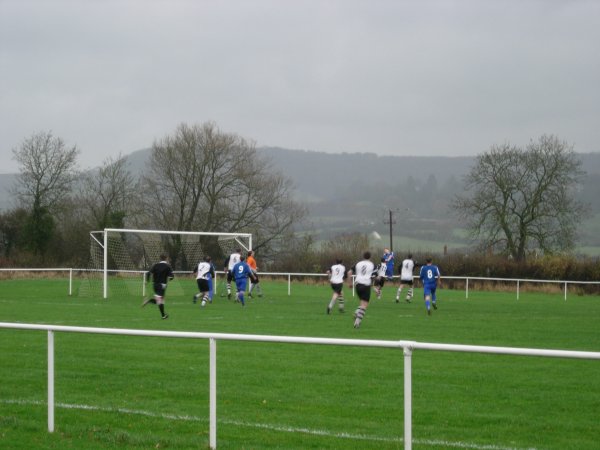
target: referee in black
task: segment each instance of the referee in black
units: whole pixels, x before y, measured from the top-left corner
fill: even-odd
[[[174,279],[174,274],[165,254],[160,254],[160,262],[153,265],[146,275],[146,279],[149,280],[151,276],[153,280],[154,298],[148,298],[142,303],[142,307],[146,306],[149,303],[157,304],[161,315],[162,319],[166,319],[170,316],[165,311],[164,307],[165,295],[168,281]]]

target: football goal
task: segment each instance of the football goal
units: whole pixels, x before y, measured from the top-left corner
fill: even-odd
[[[174,271],[191,272],[194,268],[206,255],[210,255],[217,269],[222,268],[222,262],[235,250],[247,251],[252,249],[252,235],[248,233],[232,233],[120,229],[108,228],[101,231],[90,232],[90,259],[88,270],[88,287],[90,291],[97,293],[98,287],[102,288],[102,296],[107,299],[110,293],[126,292],[132,294],[140,293],[145,273],[159,260],[162,253],[168,256]]]

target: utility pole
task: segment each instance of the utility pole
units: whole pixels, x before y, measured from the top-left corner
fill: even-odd
[[[393,212],[390,208],[388,211],[389,215],[389,220],[386,222],[384,219],[384,224],[389,224],[389,235],[390,251],[393,252],[393,224],[397,223],[394,221],[393,216]]]

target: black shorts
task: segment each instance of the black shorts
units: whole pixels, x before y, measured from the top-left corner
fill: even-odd
[[[259,283],[259,279],[256,271],[252,269],[252,273],[254,277],[254,280],[251,279],[252,283],[257,284]]]
[[[167,284],[159,283],[154,283],[153,286],[154,291],[156,296],[163,297],[164,297],[166,290]]]
[[[231,270],[228,270],[227,273],[227,283],[231,283],[231,282],[233,279],[233,274]]]
[[[341,294],[343,286],[343,283],[331,283],[331,287],[334,292],[338,294]]]
[[[374,285],[376,286],[383,287],[385,283],[386,278],[382,276],[383,277],[376,277],[374,281]]]
[[[207,279],[205,279],[199,278],[198,280],[197,278],[197,283],[199,291],[200,292],[209,292],[210,290],[209,284]]]
[[[370,300],[371,290],[371,286],[369,285],[357,284],[355,286],[356,293],[359,299],[363,301],[369,302]]]
[[[401,278],[400,283],[400,284],[405,285],[412,286],[413,284],[413,280],[412,278],[409,280],[402,280]]]

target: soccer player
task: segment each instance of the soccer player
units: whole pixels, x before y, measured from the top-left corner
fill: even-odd
[[[240,301],[242,304],[242,306],[245,306],[244,294],[246,290],[247,283],[247,279],[250,278],[254,281],[254,276],[250,267],[246,262],[244,256],[240,256],[240,261],[233,266],[232,271],[233,276],[235,280],[237,292],[236,295],[236,301]]]
[[[255,288],[258,293],[258,297],[262,297],[262,291],[257,273],[257,265],[256,261],[254,257],[254,251],[250,250],[246,259],[247,263],[250,267],[254,276],[254,281],[250,281],[249,292],[249,298],[252,298],[252,292]]]
[[[386,277],[387,271],[387,267],[386,258],[382,256],[380,264],[377,267],[375,271],[375,277],[373,282],[375,291],[377,295],[377,299],[381,298],[382,289],[384,285]]]
[[[348,272],[348,276],[350,279],[350,288],[352,288],[352,275],[355,274],[355,289],[360,302],[358,307],[354,314],[355,321],[354,324],[354,328],[359,328],[369,304],[371,291],[371,280],[375,267],[371,260],[371,253],[367,250],[363,255],[363,259],[355,264]]]
[[[409,253],[402,263],[400,270],[400,284],[397,291],[396,298],[396,303],[399,303],[400,299],[401,292],[404,287],[408,288],[407,294],[405,298],[406,302],[410,303],[414,293],[413,288],[413,272],[415,267],[418,266],[413,259],[413,255]]]
[[[168,281],[174,279],[174,274],[165,254],[161,254],[159,262],[153,265],[151,269],[146,274],[146,279],[148,282],[152,275],[153,282],[154,296],[143,301],[142,306],[143,307],[150,303],[157,304],[161,315],[162,319],[166,319],[170,316],[165,312],[164,305],[165,299],[164,301]]]
[[[437,310],[436,297],[436,291],[438,284],[441,286],[441,275],[438,267],[432,263],[432,258],[426,258],[426,264],[421,267],[420,274],[420,279],[423,285],[425,305],[427,310],[427,314],[431,316],[431,305],[433,309]]]
[[[330,314],[337,300],[338,302],[338,308],[340,313],[345,313],[345,303],[343,295],[343,283],[346,278],[346,269],[342,262],[342,260],[338,258],[335,263],[327,272],[330,278],[331,287],[333,291],[332,297],[327,308],[327,314]]]
[[[387,280],[392,280],[393,275],[394,271],[394,252],[387,248],[385,248],[384,251],[383,257],[387,265],[386,272],[385,276],[389,279]]]
[[[196,279],[199,292],[193,296],[193,303],[197,302],[198,298],[202,297],[201,306],[204,307],[207,302],[212,303],[212,300],[210,295],[211,289],[210,282],[214,276],[214,269],[211,263],[211,256],[205,256],[204,260],[199,263],[198,264],[193,273],[196,275]]]
[[[226,260],[224,266],[225,264],[224,271],[227,273],[226,278],[227,282],[226,286],[228,299],[231,299],[231,282],[234,278],[232,270],[235,265],[240,262],[241,254],[241,249],[237,248],[234,252],[230,254]]]
[[[211,272],[209,272],[207,276],[209,292],[208,293],[210,302],[212,302],[215,290],[216,273],[216,269],[214,264],[211,259],[210,264],[211,268]]]

